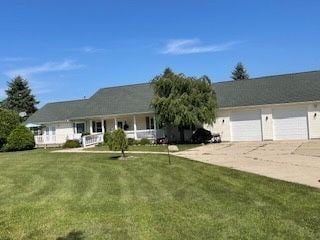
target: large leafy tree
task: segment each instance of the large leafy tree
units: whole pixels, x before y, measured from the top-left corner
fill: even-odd
[[[232,76],[230,77],[234,80],[245,80],[249,79],[249,75],[246,70],[244,66],[240,61],[235,67],[235,68],[232,72]]]
[[[6,90],[7,98],[3,101],[2,105],[6,108],[12,110],[13,110],[19,113],[21,112],[25,112],[27,117],[29,116],[37,110],[36,106],[39,102],[37,101],[30,88],[27,81],[20,76],[17,76],[9,82],[8,83],[8,89]]]
[[[154,96],[151,104],[154,109],[158,121],[168,127],[178,127],[180,132],[180,140],[184,142],[184,127],[192,125],[201,125],[205,123],[211,123],[215,120],[217,104],[216,103],[216,95],[210,80],[207,76],[205,76],[198,78],[185,76],[184,74],[175,74],[170,68],[166,68],[164,73],[156,77],[151,81],[154,91]]]

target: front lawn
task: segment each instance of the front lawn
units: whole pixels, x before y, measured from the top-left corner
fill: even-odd
[[[167,152],[167,147],[166,145],[156,144],[154,145],[130,145],[128,151],[135,151],[154,152]],[[182,151],[190,149],[201,146],[200,144],[178,144],[177,146],[180,152],[181,151]],[[109,151],[109,149],[107,145],[105,144],[101,144],[93,148],[88,148],[85,150],[94,151]]]
[[[308,187],[279,181],[260,176],[173,157],[173,165],[168,165],[167,155],[136,155],[128,161],[113,160],[112,155],[84,153],[52,153],[42,150],[13,153],[0,153],[0,239],[163,239],[320,239],[320,190]]]

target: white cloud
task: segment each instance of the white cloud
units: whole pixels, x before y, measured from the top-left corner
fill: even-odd
[[[78,64],[74,61],[68,60],[66,60],[62,62],[47,62],[43,64],[29,67],[13,69],[6,72],[4,74],[10,77],[14,77],[18,75],[20,75],[24,77],[28,77],[34,74],[49,72],[65,71],[77,69],[81,68],[85,65]]]
[[[82,47],[80,50],[83,52],[88,53],[99,53],[104,51],[106,49],[101,48],[97,48],[90,46],[84,46],[86,47]]]
[[[206,53],[211,52],[219,52],[229,50],[232,46],[236,44],[238,42],[232,41],[234,42],[229,42],[218,44],[203,44],[200,40],[196,39],[176,39],[168,41],[165,47],[161,52],[163,54],[181,55],[186,54]]]

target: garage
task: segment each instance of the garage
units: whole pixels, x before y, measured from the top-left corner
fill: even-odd
[[[289,140],[304,139],[308,139],[308,132],[307,113],[307,109],[303,108],[278,108],[273,110],[273,122],[274,140]]]
[[[245,111],[236,111],[231,113],[231,133],[232,141],[261,141],[262,139],[261,118],[261,114],[260,110],[249,110]]]

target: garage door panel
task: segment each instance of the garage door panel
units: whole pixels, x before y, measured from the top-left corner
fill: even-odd
[[[273,118],[274,140],[289,140],[304,139],[308,139],[308,135],[307,114],[307,110],[303,108],[288,108],[284,109],[273,109]]]
[[[232,140],[235,141],[261,141],[262,137],[261,128],[261,112],[258,110],[252,110],[248,111],[242,111],[232,112],[231,117],[231,128]]]

